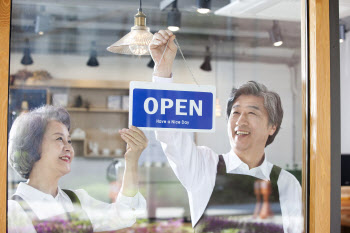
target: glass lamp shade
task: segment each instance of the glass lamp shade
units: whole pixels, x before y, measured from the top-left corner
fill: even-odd
[[[131,31],[119,40],[107,48],[108,51],[115,53],[125,54],[132,55],[130,54],[139,55],[150,55],[149,51],[148,46],[151,41],[153,37],[153,33],[150,33],[150,29],[146,26],[146,15],[139,10],[137,14],[135,15],[134,20],[134,25],[131,29]]]
[[[131,32],[130,32],[119,40],[107,48],[107,50],[114,53],[127,54],[144,55],[148,55],[150,54],[148,48],[148,46],[152,39],[153,35],[150,31],[148,27],[142,26],[135,26],[131,28]]]

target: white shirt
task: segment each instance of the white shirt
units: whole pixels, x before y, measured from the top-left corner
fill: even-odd
[[[139,192],[133,197],[127,197],[119,193],[116,202],[111,204],[99,201],[88,195],[86,191],[82,189],[72,191],[79,197],[82,208],[88,216],[92,224],[94,232],[101,231],[109,231],[129,227],[134,224],[138,215],[143,214],[146,209],[146,202],[143,196]],[[67,211],[61,206],[64,205],[68,212],[74,211],[74,207],[72,202],[66,193],[64,193],[58,186],[58,193],[56,197],[42,192],[32,187],[25,183],[20,183],[15,194],[23,198],[40,220],[48,218],[65,213]],[[31,220],[16,200],[8,200],[8,233],[15,233],[23,232],[28,233],[36,233]]]
[[[207,147],[196,146],[188,133],[177,132],[171,131],[172,132],[156,131],[156,139],[160,141],[164,152],[174,172],[182,184],[186,189],[188,194],[192,223],[192,227],[196,224],[204,212],[213,191],[215,184],[219,155]],[[302,201],[301,187],[297,179],[290,173],[282,169],[277,182],[278,186],[284,233],[298,233],[303,232]],[[265,180],[270,180],[270,173],[274,164],[267,161],[265,156],[263,163],[259,166],[249,170],[249,166],[240,160],[238,156],[232,151],[222,155],[225,161],[227,173],[250,175]],[[172,82],[172,78],[153,77],[153,81],[160,82]]]

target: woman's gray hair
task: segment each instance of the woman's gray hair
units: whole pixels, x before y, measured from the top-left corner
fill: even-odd
[[[274,134],[269,136],[266,143],[265,147],[273,142],[276,135],[279,132],[283,117],[283,110],[281,101],[280,97],[277,93],[268,90],[266,86],[260,83],[254,81],[250,81],[241,86],[237,89],[233,87],[231,94],[231,98],[229,98],[227,105],[227,117],[229,118],[233,105],[239,96],[244,95],[252,95],[260,97],[263,97],[264,101],[264,105],[268,113],[269,119],[269,125],[276,125],[276,130]]]
[[[44,133],[45,133],[46,127],[49,121],[54,120],[63,123],[69,131],[70,127],[70,117],[68,112],[62,107],[57,107],[49,105],[46,105],[24,114],[17,117],[12,126],[9,135],[8,157],[10,165],[24,178],[28,179],[33,166],[41,157],[41,145]]]

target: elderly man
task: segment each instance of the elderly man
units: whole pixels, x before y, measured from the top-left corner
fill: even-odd
[[[264,85],[251,81],[234,90],[227,104],[227,114],[228,120],[227,127],[231,148],[227,154],[219,155],[208,147],[195,145],[189,134],[178,132],[156,132],[156,136],[159,140],[173,170],[188,193],[192,222],[195,232],[218,232],[229,227],[247,231],[253,227],[252,222],[259,221],[265,223],[269,219],[276,223],[277,217],[273,218],[269,203],[273,202],[273,209],[282,212],[282,227],[272,232],[302,232],[303,226],[302,221],[301,188],[299,183],[293,175],[269,162],[266,157],[264,151],[266,146],[272,143],[280,128],[283,116],[283,111],[279,94],[269,91]],[[160,30],[154,36],[149,48],[155,64],[155,70],[152,79],[157,82],[172,82],[172,76],[171,71],[177,48],[173,41],[175,37],[171,31]],[[237,210],[237,214],[231,209],[231,217],[214,218],[209,210],[218,205],[224,205],[242,209]],[[270,232],[255,227],[255,232]],[[263,196],[264,201],[259,198]]]

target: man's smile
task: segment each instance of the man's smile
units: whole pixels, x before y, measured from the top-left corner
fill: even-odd
[[[239,135],[246,135],[250,134],[250,132],[241,130],[238,130],[234,132],[236,133],[234,134]]]

